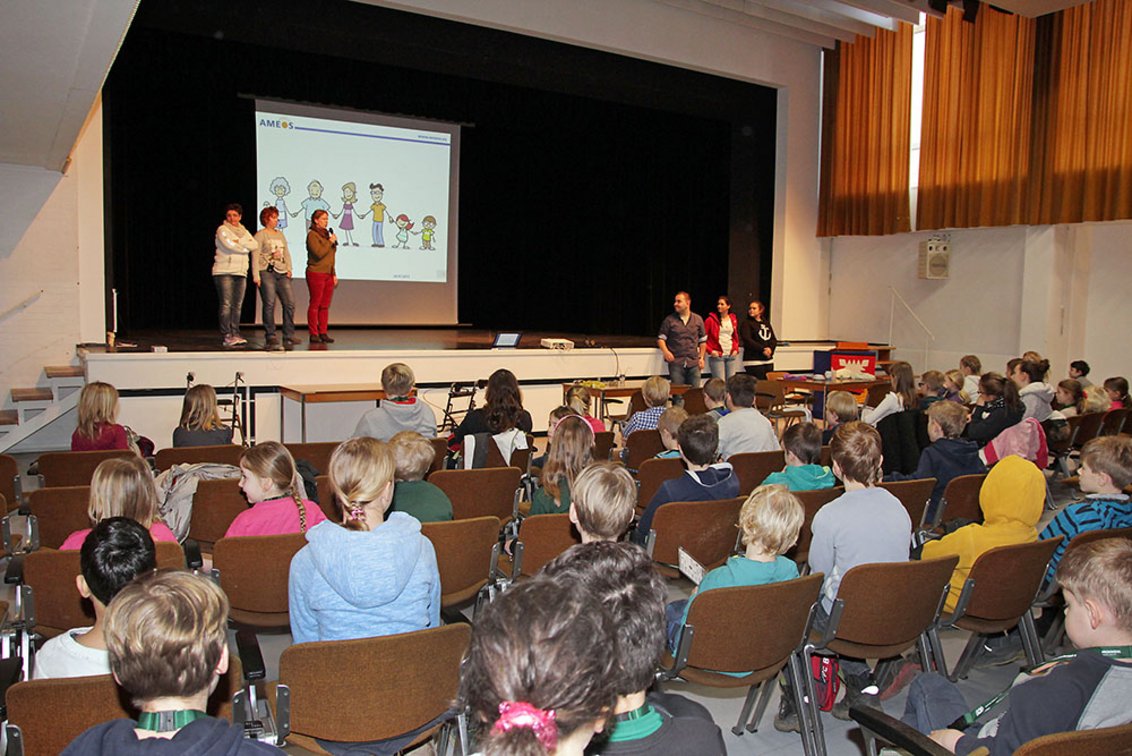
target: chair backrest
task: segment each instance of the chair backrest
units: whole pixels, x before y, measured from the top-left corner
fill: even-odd
[[[785,402],[783,385],[780,381],[767,379],[758,379],[756,383],[755,408],[764,413],[774,409],[781,409]]]
[[[686,623],[696,628],[688,659],[688,666],[719,672],[766,672],[768,677],[778,672],[803,640],[811,606],[818,598],[824,576],[819,573],[793,580],[763,585],[715,589],[697,595],[690,607]]]
[[[732,465],[739,480],[740,494],[744,496],[748,495],[757,487],[772,473],[782,471],[785,466],[784,451],[779,450],[773,451],[740,453],[731,455],[727,461]]]
[[[14,457],[6,454],[0,454],[0,495],[14,508],[21,504],[17,488],[17,482],[19,475],[19,469],[18,464]]]
[[[889,415],[881,419],[876,426],[882,442],[883,464],[883,473],[897,472],[912,474],[917,468],[921,451],[931,443],[927,433],[927,416],[917,407]]]
[[[654,429],[635,430],[624,442],[628,451],[626,466],[631,469],[637,470],[644,461],[654,457],[665,449],[658,430]]]
[[[37,489],[29,495],[29,509],[36,518],[41,546],[54,549],[59,548],[67,537],[75,531],[91,527],[88,511],[90,492],[89,485]]]
[[[244,449],[241,445],[233,444],[167,448],[157,451],[155,458],[155,465],[158,471],[167,470],[177,464],[187,464],[210,463],[237,466]]]
[[[736,541],[739,511],[744,498],[697,502],[674,502],[665,504],[657,509],[652,522],[652,528],[657,534],[652,556],[655,562],[668,565],[678,565],[678,548],[681,547],[702,564],[708,567],[723,563],[732,551]]]
[[[794,492],[803,505],[804,515],[804,520],[799,532],[798,540],[788,554],[796,562],[803,563],[808,560],[808,554],[812,540],[812,522],[817,512],[823,506],[844,493],[844,488],[840,486],[828,489]]]
[[[330,520],[337,523],[341,522],[341,517],[334,504],[334,495],[328,475],[318,475],[316,479],[319,506],[327,517]]]
[[[1129,413],[1129,409],[1115,409],[1104,412],[1101,427],[1099,431],[1099,435],[1116,435],[1120,433],[1125,425]]]
[[[340,442],[310,442],[306,443],[289,443],[285,445],[295,460],[306,460],[321,474],[328,474],[330,457]]]
[[[893,391],[893,387],[889,381],[885,381],[881,383],[874,384],[867,389],[865,402],[867,406],[874,407],[878,406],[885,396]]]
[[[608,461],[614,446],[614,431],[602,431],[594,434],[594,444],[592,454],[593,461]]]
[[[427,723],[448,710],[457,693],[461,660],[469,643],[471,630],[467,624],[457,623],[414,632],[367,639],[306,643],[290,646],[283,651],[279,663],[280,683],[287,685],[291,693],[291,732],[295,735],[350,742],[361,742],[392,738]]]
[[[909,480],[881,483],[879,486],[887,490],[900,500],[908,512],[914,528],[922,525],[927,506],[937,481],[935,478]]]
[[[522,545],[522,555],[519,574],[526,576],[534,576],[548,562],[572,546],[581,543],[581,538],[569,518],[569,514],[547,514],[528,517],[522,521],[518,537]]]
[[[110,450],[67,452],[50,452],[42,454],[38,460],[39,475],[43,478],[44,486],[52,487],[63,486],[89,486],[95,469],[103,460],[132,456],[134,452],[128,450]]]
[[[512,467],[501,467],[465,470],[441,470],[430,476],[429,481],[443,490],[451,502],[455,519],[464,519],[487,516],[494,516],[505,522],[513,516],[514,498],[522,473],[520,469]]]
[[[637,389],[631,394],[629,402],[629,408],[626,417],[630,417],[636,413],[647,409],[647,405],[644,399],[642,389]]]
[[[981,487],[988,474],[961,475],[951,479],[946,486],[941,500],[940,517],[945,520],[962,518],[977,522],[983,522],[983,516],[979,501]]]
[[[422,523],[422,534],[432,542],[436,555],[441,585],[441,604],[443,608],[457,605],[472,598],[488,582],[493,548],[497,545],[501,523],[499,518],[490,516],[441,522]]]
[[[1026,742],[1014,751],[1014,756],[1063,756],[1068,753],[1077,756],[1111,756],[1132,754],[1132,723],[1114,727],[1080,730],[1051,734]]]
[[[219,572],[219,584],[230,600],[230,619],[239,624],[257,627],[284,627],[289,624],[288,603],[288,579],[291,560],[306,543],[305,533],[294,534],[221,538],[213,546],[213,568]]]
[[[1086,443],[1099,435],[1105,418],[1106,412],[1091,412],[1080,415],[1081,420],[1079,422],[1076,433],[1072,439],[1072,444],[1074,448],[1079,449]]]
[[[978,556],[967,578],[975,584],[964,614],[967,619],[983,622],[1003,623],[1008,630],[1031,606],[1046,574],[1050,558],[1062,539],[1058,537],[1030,543],[996,547]]]
[[[1070,542],[1066,550],[1094,541],[1110,538],[1125,538],[1132,539],[1132,527],[1127,527],[1123,528],[1102,529],[1088,530],[1078,533]]]
[[[35,630],[46,637],[52,637],[69,629],[92,624],[94,614],[91,602],[81,597],[77,591],[75,578],[80,574],[80,551],[57,551],[53,549],[41,549],[25,555],[23,569],[23,583],[31,589],[34,601]]]
[[[919,636],[935,622],[942,604],[943,594],[958,560],[958,555],[918,561],[866,564],[855,567],[846,572],[839,586],[837,598],[845,604],[834,640],[828,646],[835,652],[858,658],[887,658],[901,653],[915,643]]]
[[[688,388],[682,396],[683,407],[690,415],[705,414],[707,410],[703,395],[703,389],[699,387]]]
[[[180,544],[176,542],[166,541],[155,541],[155,556],[158,569],[186,569],[186,558],[184,550]]]
[[[820,461],[820,465],[832,468],[832,458],[831,447],[828,443],[821,446]]]
[[[249,505],[239,487],[239,481],[235,479],[200,480],[193,499],[192,514],[190,524],[189,536],[198,542],[204,550],[210,550],[215,542],[223,538],[228,528],[237,516],[248,509]]]
[[[496,468],[515,467],[525,472],[529,467],[533,443],[533,438],[528,433],[526,437],[527,448],[513,448],[508,462],[503,459],[502,453],[494,439],[490,439],[484,467],[489,468]]]
[[[665,481],[680,477],[685,472],[683,461],[679,458],[672,458],[658,459],[654,457],[643,461],[638,469],[637,480],[639,484],[637,502],[638,511],[643,511]]]
[[[434,460],[429,470],[428,474],[444,469],[446,459],[448,452],[448,442],[446,437],[438,437],[429,439],[434,451]]]

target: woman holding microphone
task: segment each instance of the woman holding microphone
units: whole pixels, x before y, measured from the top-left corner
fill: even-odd
[[[328,229],[329,217],[327,210],[318,209],[312,215],[306,241],[307,257],[306,279],[309,293],[309,303],[307,317],[311,344],[324,343],[333,343],[334,339],[328,335],[328,314],[334,290],[339,283],[335,271],[335,256],[337,245],[337,236]]]

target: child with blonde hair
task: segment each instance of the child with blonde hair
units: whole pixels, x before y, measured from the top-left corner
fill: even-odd
[[[532,493],[530,514],[563,514],[570,510],[570,487],[577,474],[591,462],[594,436],[591,426],[582,416],[572,414],[559,419],[554,428],[554,436],[542,471],[540,487]]]
[[[431,542],[422,535],[420,521],[403,512],[393,512],[384,518],[393,498],[395,463],[388,444],[369,437],[355,437],[340,444],[330,458],[329,475],[341,524],[327,520],[306,531],[307,545],[296,554],[291,563],[289,581],[289,605],[293,642],[355,639],[407,632],[439,626],[440,583],[435,552]]]
[[[95,381],[85,385],[81,391],[77,407],[77,429],[72,433],[71,451],[84,451],[122,449],[130,448],[125,427],[117,423],[119,408],[119,395],[114,386],[103,382]]]
[[[959,370],[953,369],[945,372],[943,381],[944,397],[946,400],[958,403],[967,404],[971,402],[971,398],[966,393],[964,389],[965,380],[963,375]]]
[[[441,488],[423,479],[435,461],[435,450],[431,442],[422,435],[413,431],[401,431],[393,436],[389,443],[394,457],[396,467],[394,492],[391,511],[407,513],[422,522],[449,521],[454,517],[451,501]]]
[[[327,518],[317,503],[304,498],[305,489],[291,454],[280,442],[267,441],[245,450],[240,459],[240,486],[252,507],[235,518],[225,533],[226,538],[248,536],[277,535],[292,533],[303,533]]]
[[[213,387],[207,384],[197,384],[187,390],[183,402],[179,426],[173,431],[173,447],[189,447],[228,444],[232,443],[233,432],[232,428],[225,426],[219,414],[217,395]]]
[[[615,541],[625,534],[634,516],[637,496],[636,483],[623,465],[607,461],[592,463],[579,473],[574,480],[571,503],[569,509],[570,519],[576,526],[584,543],[599,541]]]
[[[659,420],[670,398],[671,386],[670,381],[659,376],[652,376],[646,380],[641,389],[643,399],[646,405],[646,409],[634,413],[629,419],[622,430],[622,438],[628,438],[634,431],[655,429]]]
[[[689,416],[688,412],[682,407],[673,407],[666,409],[659,419],[657,427],[665,450],[657,454],[655,458],[666,459],[672,458],[679,459],[680,455],[677,438],[677,434],[680,426]]]
[[[567,390],[565,398],[566,405],[573,409],[588,422],[595,433],[605,432],[606,428],[601,420],[591,416],[592,398],[588,389],[584,386],[574,385]]]
[[[146,463],[139,457],[123,457],[105,460],[96,468],[91,481],[88,515],[93,526],[104,519],[112,517],[127,517],[136,521],[149,531],[154,541],[177,542],[177,537],[159,517],[157,490],[152,473]],[[60,550],[79,550],[91,528],[84,528],[70,534],[60,546]]]
[[[824,412],[824,427],[822,435],[822,445],[828,445],[831,441],[836,428],[845,423],[856,421],[859,415],[859,405],[853,394],[845,391],[834,391],[828,393],[825,399]]]

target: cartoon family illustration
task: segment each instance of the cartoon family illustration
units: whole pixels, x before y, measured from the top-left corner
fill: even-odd
[[[385,248],[384,226],[387,215],[397,229],[392,249],[409,249],[410,234],[420,236],[420,250],[432,251],[436,249],[433,244],[436,235],[437,219],[432,215],[425,215],[421,221],[419,230],[412,230],[415,224],[406,213],[393,214],[384,202],[384,186],[380,183],[370,183],[369,187],[372,204],[360,213],[356,213],[357,193],[357,184],[351,181],[342,185],[341,207],[336,213],[322,196],[324,190],[322,185],[317,179],[310,181],[307,187],[308,196],[301,202],[299,210],[289,213],[285,197],[291,193],[290,182],[280,175],[270,182],[269,191],[276,199],[274,205],[280,212],[278,229],[286,229],[288,216],[294,218],[303,215],[304,228],[310,226],[310,218],[316,209],[326,210],[337,221],[344,240],[342,246],[360,246],[354,238],[355,222],[371,217],[371,248]],[[264,201],[264,207],[270,206],[270,201]]]

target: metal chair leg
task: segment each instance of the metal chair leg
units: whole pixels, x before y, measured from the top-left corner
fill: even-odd
[[[1019,630],[1027,656],[1028,663],[1032,666],[1038,665],[1044,662],[1045,658],[1031,613],[1028,610],[1023,616],[1019,624]]]
[[[951,673],[947,675],[949,680],[957,683],[959,679],[965,679],[969,671],[972,664],[982,650],[983,642],[983,636],[978,633],[972,633],[962,654]]]
[[[745,726],[750,716],[760,689],[761,685],[752,685],[748,690],[736,724],[732,729],[733,734],[737,736],[743,735],[745,731]]]
[[[797,703],[804,732],[809,733],[810,748],[807,752],[807,756],[825,756],[826,752],[821,714],[817,705],[813,677],[810,673],[812,655],[809,649],[803,651],[796,677],[800,677],[803,684],[805,693]],[[800,696],[801,686],[796,686],[796,696]],[[806,746],[805,738],[802,745]]]
[[[752,716],[746,726],[748,732],[757,732],[760,723],[765,714],[772,693],[776,685],[776,680],[773,678],[762,683],[761,688],[761,692],[758,703]]]

